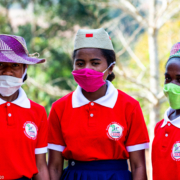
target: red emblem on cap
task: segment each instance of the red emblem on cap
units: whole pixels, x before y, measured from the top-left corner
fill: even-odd
[[[86,37],[93,37],[93,34],[86,34]]]

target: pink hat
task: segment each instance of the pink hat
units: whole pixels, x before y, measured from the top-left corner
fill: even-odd
[[[38,59],[39,56],[35,56],[40,54],[37,53],[31,54],[30,55],[27,49],[26,43],[24,39],[25,38],[19,37],[21,36],[8,35],[4,34],[0,34],[0,62],[18,63],[27,64],[34,64],[41,63],[45,62],[45,59]]]
[[[174,57],[179,57],[180,59],[180,42],[178,42],[172,46],[169,59],[173,58]]]

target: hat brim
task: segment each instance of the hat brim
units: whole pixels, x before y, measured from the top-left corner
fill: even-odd
[[[29,56],[23,53],[20,55],[15,54],[15,52],[13,51],[0,51],[0,62],[18,63],[25,64],[37,64],[45,62],[45,59],[41,59],[33,57],[29,57]]]
[[[172,59],[173,58],[180,58],[180,55],[171,55],[168,60]]]

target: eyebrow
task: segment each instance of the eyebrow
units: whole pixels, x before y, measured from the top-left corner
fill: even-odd
[[[98,62],[99,61],[100,63],[101,59],[95,58],[93,59],[91,59],[90,62],[94,62],[94,61]]]
[[[175,75],[178,77],[180,77],[180,74]],[[169,75],[170,76],[168,73],[163,74],[165,75]]]
[[[101,59],[95,58],[94,59],[90,59],[90,61],[96,61],[94,60],[101,61]],[[84,59],[77,59],[74,61],[84,61]]]
[[[75,61],[85,61],[82,59],[75,59]]]

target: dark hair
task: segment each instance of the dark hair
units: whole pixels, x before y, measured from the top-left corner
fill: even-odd
[[[24,82],[26,81],[28,76],[27,73],[26,74],[23,79],[23,83]],[[25,64],[23,64],[23,65],[25,69],[27,65]]]
[[[24,83],[27,79],[28,76],[27,73],[23,79],[23,81]]]
[[[100,49],[102,54],[105,58],[107,61],[108,67],[112,62],[116,62],[116,58],[115,53],[113,50],[101,49]],[[108,75],[107,80],[112,81],[113,81],[114,78],[115,80],[115,75],[112,71],[112,73]],[[76,54],[77,50],[76,49],[73,53],[72,57],[74,61]]]
[[[115,53],[113,50],[101,49],[100,49],[104,57],[106,58],[108,66],[113,62],[116,62],[116,58]],[[113,81],[114,78],[115,80],[115,75],[112,71],[112,73],[108,75],[107,80],[112,81]]]
[[[165,65],[165,69],[170,60],[175,59],[173,58],[178,58],[179,61],[180,59],[180,57],[176,56],[178,57],[174,56],[174,57],[169,58],[166,63]]]

